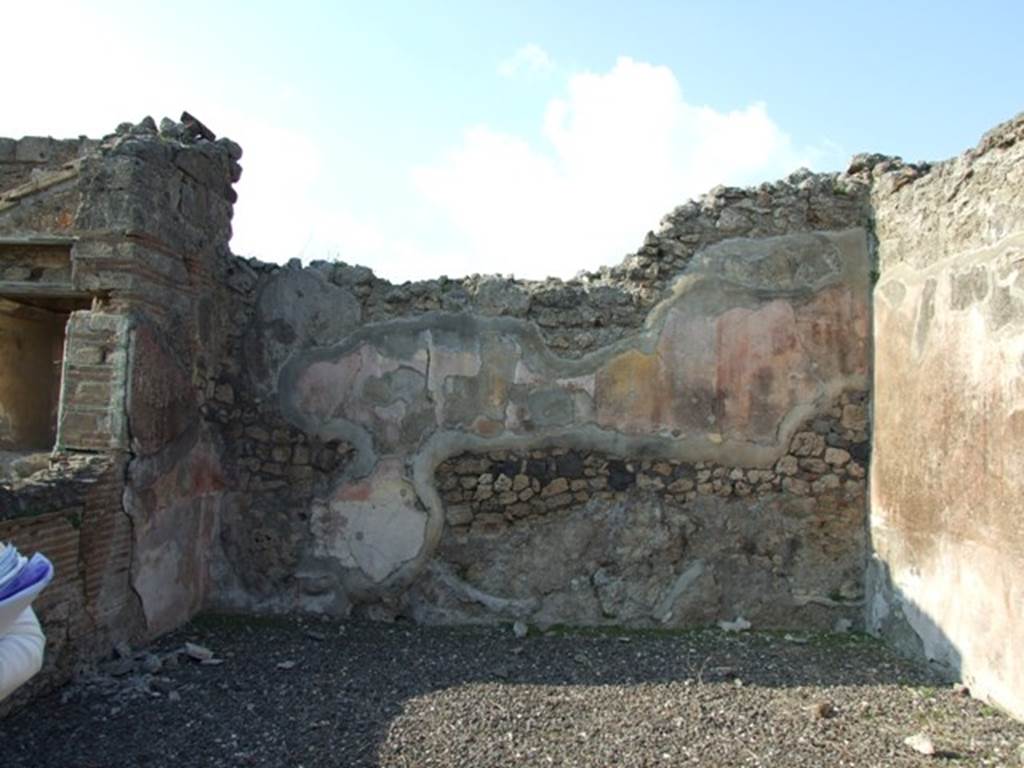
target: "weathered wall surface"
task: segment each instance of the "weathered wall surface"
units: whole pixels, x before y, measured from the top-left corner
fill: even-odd
[[[770,467],[737,467],[710,461],[626,460],[591,451],[562,449],[464,454],[440,464],[435,479],[445,506],[446,526],[428,571],[413,587],[416,617],[427,622],[492,617],[528,618],[540,623],[708,625],[732,613],[763,627],[815,626],[831,629],[838,619],[859,626],[865,537],[864,512],[866,455],[864,393],[847,392],[821,415],[802,425],[792,438],[788,453]]]
[[[554,622],[693,625],[744,614],[766,626],[832,626],[836,619],[862,615],[870,263],[864,186],[855,179],[805,175],[754,190],[721,189],[674,212],[625,265],[567,282],[524,283],[482,278],[384,287],[363,269],[327,264],[271,270],[253,267],[246,319],[239,331],[244,357],[225,371],[218,386],[225,398],[215,417],[234,435],[227,449],[245,482],[222,525],[216,601],[237,606],[347,611],[357,602],[431,621],[522,619]],[[497,452],[518,457],[449,488],[449,460],[483,466]],[[593,465],[572,474],[527,469],[542,462],[557,469],[560,455],[584,456]],[[315,467],[311,460],[336,444],[345,456],[336,469]],[[654,464],[670,475],[650,476]]]
[[[976,150],[935,167],[915,181],[899,173],[884,173],[876,182],[873,198],[881,273],[875,292],[874,443],[871,504],[872,570],[868,626],[912,653],[937,661],[963,677],[972,690],[1024,717],[1024,582],[1024,267],[1024,116],[987,134]]]
[[[56,140],[50,137],[25,137],[19,140],[0,137],[0,188],[8,200],[17,200],[30,197],[38,190],[62,184],[74,176],[73,170],[82,158],[97,148],[99,141],[87,139]]]
[[[206,604],[254,610],[406,615],[418,620],[693,626],[742,616],[760,627],[819,628],[863,622],[907,651],[943,662],[980,692],[1021,715],[1024,678],[1015,651],[1024,645],[1020,574],[1024,340],[1024,119],[1018,118],[959,159],[930,168],[876,155],[859,155],[845,174],[798,174],[752,189],[720,188],[673,211],[622,264],[566,281],[525,282],[491,276],[391,285],[361,267],[324,263],[279,267],[234,257],[227,248],[240,149],[192,119],[122,126],[103,141],[0,140],[0,299],[7,308],[69,312],[54,465],[40,470],[38,456],[6,460],[0,488],[0,537],[58,557],[58,581],[39,605],[54,647],[38,691],[117,639],[146,637],[173,628]]]
[[[156,125],[148,119],[97,142],[59,142],[35,138],[0,141],[0,299],[19,308],[64,307],[69,310],[58,431],[50,468],[31,474],[37,459],[11,463],[16,471],[0,485],[0,539],[12,538],[23,551],[41,550],[56,558],[57,580],[40,603],[40,614],[51,645],[47,669],[28,692],[41,690],[67,676],[75,663],[108,653],[114,640],[141,640],[179,625],[203,605],[209,583],[208,563],[226,484],[220,463],[220,439],[203,417],[211,373],[224,357],[230,303],[222,299],[224,276],[233,260],[227,248],[240,149],[229,141],[217,141],[196,121]],[[78,469],[80,462],[104,461],[106,475]],[[63,252],[63,265],[53,259],[55,251]]]
[[[131,585],[130,572],[133,547],[131,522],[123,511],[124,473],[123,458],[94,455],[80,455],[55,461],[54,465],[27,478],[0,486],[0,541],[11,541],[23,552],[43,551],[55,565],[55,579],[34,604],[47,636],[43,671],[14,697],[0,704],[0,715],[70,676],[77,664],[108,654],[114,643],[139,638],[142,625],[141,605]]]

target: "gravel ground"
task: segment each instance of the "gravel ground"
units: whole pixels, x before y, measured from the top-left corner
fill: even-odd
[[[791,637],[761,634],[558,631],[517,638],[509,628],[438,628],[352,622],[205,616],[143,651],[112,662],[0,723],[0,765],[73,768],[120,766],[469,766],[540,765],[579,766],[806,766],[1023,765],[1024,724],[1016,723],[860,635]],[[186,640],[213,651],[213,663],[199,663],[180,651]],[[925,756],[903,742],[918,733],[930,737],[936,754]]]

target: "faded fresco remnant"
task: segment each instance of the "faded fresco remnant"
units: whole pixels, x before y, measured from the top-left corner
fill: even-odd
[[[721,259],[698,254],[636,333],[578,359],[555,356],[527,321],[444,312],[363,325],[333,346],[299,349],[281,369],[279,391],[284,416],[307,434],[350,442],[357,452],[326,503],[315,502],[311,518],[312,549],[321,567],[337,571],[346,589],[394,599],[432,563],[445,528],[446,506],[433,478],[439,464],[459,453],[549,448],[598,450],[614,457],[726,464],[742,473],[764,471],[776,503],[785,504],[817,492],[783,480],[775,470],[797,432],[816,417],[826,417],[845,392],[863,392],[867,385],[869,257],[863,228],[833,233],[810,233],[732,242]],[[824,611],[810,611],[792,593],[819,588],[822,601],[841,586],[825,580],[792,585],[781,606],[762,607],[749,597],[742,602],[776,622],[822,623]],[[863,482],[848,497],[840,495],[846,515],[838,514],[824,522],[848,530],[850,517],[863,521]],[[851,535],[841,573],[859,585],[864,536]],[[737,564],[725,558],[706,568],[707,579],[735,579]],[[667,591],[690,562],[681,554],[653,591]],[[819,435],[820,448],[804,457],[821,465],[815,477],[829,475],[833,467],[824,463],[825,438]],[[554,624],[580,614],[575,605],[564,616],[551,607],[535,617]],[[737,610],[730,595],[703,618],[724,618]],[[558,496],[551,483],[535,490],[539,498]],[[596,509],[621,499],[586,498]],[[583,561],[571,578],[592,578]],[[566,555],[542,559],[564,570]],[[418,604],[413,610],[426,617],[437,614]],[[426,600],[430,591],[416,590],[413,601]],[[495,480],[508,485],[515,473],[504,473]],[[525,517],[512,527],[528,529],[533,522]],[[830,474],[839,488],[847,474]],[[686,623],[687,615],[678,613],[669,622]],[[695,500],[682,497],[675,502],[683,508]],[[618,621],[649,620],[619,615]],[[865,424],[856,437],[866,443]],[[733,496],[719,487],[717,498]],[[459,615],[449,604],[445,616]],[[852,600],[863,598],[857,585]]]

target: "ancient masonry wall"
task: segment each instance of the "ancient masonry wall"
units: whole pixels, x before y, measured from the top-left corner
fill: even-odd
[[[61,457],[51,466],[34,474],[30,481],[17,481],[0,489],[0,504],[5,512],[0,522],[0,540],[14,542],[23,550],[45,552],[55,566],[56,578],[34,605],[45,627],[47,642],[43,669],[36,682],[19,693],[13,702],[4,702],[5,710],[71,675],[77,663],[107,655],[114,643],[135,638],[143,625],[139,604],[131,589],[132,527],[122,507],[124,461],[116,457],[81,454]]]
[[[225,483],[219,461],[219,438],[201,418],[209,373],[225,356],[226,273],[233,262],[227,248],[239,148],[228,141],[216,142],[198,122],[166,123],[160,133],[150,120],[98,141],[0,140],[0,311],[20,319],[62,318],[66,326],[53,450],[42,453],[7,451],[0,467],[0,540],[11,540],[24,551],[42,550],[55,559],[57,578],[37,605],[48,639],[45,671],[3,707],[7,708],[65,679],[77,665],[106,654],[118,640],[139,641],[181,624],[204,603],[209,580],[207,563]]]
[[[0,140],[0,310],[22,319],[44,311],[68,313],[54,454],[0,460],[0,537],[59,554],[59,579],[39,607],[52,640],[50,672],[24,694],[33,695],[122,638],[141,639],[178,625],[203,606],[258,611],[308,611],[432,621],[687,627],[743,618],[759,628],[866,628],[967,675],[981,693],[1019,712],[1010,651],[1023,629],[1012,568],[1020,565],[1018,432],[1020,366],[1018,236],[1021,222],[1019,121],[1001,127],[966,157],[931,168],[863,154],[842,174],[795,173],[785,180],[746,190],[721,187],[671,212],[624,263],[567,281],[526,282],[492,276],[393,285],[344,263],[274,266],[232,256],[227,247],[240,149],[186,114],[180,122],[126,124],[101,141]]]
[[[305,269],[248,264],[249,300],[234,330],[243,356],[224,367],[209,417],[227,429],[226,461],[240,481],[222,521],[214,604],[247,609],[348,611],[365,607],[374,615],[407,615],[422,621],[527,621],[679,626],[745,617],[764,626],[833,628],[837,621],[861,623],[863,604],[870,258],[865,222],[867,185],[858,177],[803,174],[753,190],[722,189],[674,211],[625,265],[567,282],[518,283],[494,277],[394,286],[375,280],[366,269],[320,263]],[[537,473],[514,506],[505,489],[472,510],[445,474],[451,458],[499,453],[522,457],[522,472],[491,473],[498,488],[558,451],[596,463],[585,494],[580,476]],[[635,466],[638,482],[609,489],[592,487],[611,466]],[[619,609],[596,608],[609,583],[624,594]],[[669,483],[643,474],[653,464],[671,471]],[[463,569],[467,557],[492,566]]]
[[[912,653],[945,665],[966,681],[970,688],[1024,718],[1024,582],[1024,290],[1024,116],[988,133],[977,148],[916,178],[887,177],[875,186],[873,196],[881,277],[875,289],[875,425],[871,511],[872,564],[868,627]]]

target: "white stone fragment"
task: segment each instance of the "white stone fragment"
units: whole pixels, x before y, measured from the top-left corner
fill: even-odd
[[[214,655],[213,651],[201,645],[195,644],[190,642],[186,642],[184,648],[187,655],[194,660],[202,662],[212,659]]]
[[[932,740],[926,733],[918,733],[904,739],[904,744],[920,754],[930,756],[935,754],[935,748]]]
[[[719,621],[719,627],[723,630],[729,632],[741,632],[749,630],[751,628],[752,624],[742,616],[738,616],[734,621]]]

